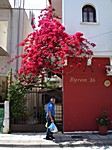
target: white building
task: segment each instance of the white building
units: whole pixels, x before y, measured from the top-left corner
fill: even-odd
[[[1,71],[0,72],[0,96],[1,94],[3,98],[5,97],[5,93],[6,85],[7,75],[8,71],[12,69],[13,71],[13,75],[19,69],[21,61],[20,60],[20,59],[15,60],[13,63],[7,63],[10,59],[17,55],[22,53],[22,49],[21,47],[17,47],[17,43],[18,45],[26,37],[28,33],[32,32],[31,22],[28,18],[28,17],[24,8],[23,1],[18,0],[12,1],[13,3],[13,7],[11,2],[11,4],[10,5],[10,0],[0,0],[0,36],[1,34],[0,43],[0,68],[1,68],[5,66],[7,67]]]
[[[112,15],[111,10],[112,12],[112,0],[69,0],[51,0],[52,2],[52,4],[55,9],[58,16],[62,17],[62,23],[65,27],[66,28],[66,32],[72,35],[73,34],[77,32],[81,32],[85,34],[83,35],[92,42],[93,42],[97,45],[96,46],[93,51],[94,51],[94,56],[97,57],[111,57],[112,55],[112,41],[111,43],[112,37],[112,20],[111,22]]]
[[[63,91],[63,128],[63,132],[87,131],[98,131],[98,125],[96,121],[96,116],[98,116],[104,109],[111,113],[111,104],[112,96],[111,98],[112,84],[112,68],[106,75],[106,70],[105,65],[112,65],[112,61],[109,62],[109,57],[111,61],[112,59],[112,4],[112,0],[51,0],[54,8],[55,8],[56,12],[62,19],[62,23],[65,27],[67,33],[72,35],[77,32],[82,32],[87,39],[96,44],[96,46],[93,50],[95,63],[93,63],[94,71],[82,71],[73,69],[70,75],[65,74],[64,78]],[[77,80],[83,79],[84,76],[88,81],[90,81],[88,85],[82,82],[82,81],[78,84],[71,84],[70,78],[73,77]],[[69,71],[70,69],[68,64],[64,71]],[[93,81],[92,82],[86,78],[90,77]],[[102,67],[99,66],[100,62],[102,65]],[[91,86],[94,81],[95,84]],[[109,129],[112,130],[112,128]]]

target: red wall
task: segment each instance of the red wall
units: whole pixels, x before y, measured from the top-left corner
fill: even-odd
[[[107,58],[93,58],[92,63],[92,70],[90,67],[86,66],[86,60],[82,62],[82,66],[78,69],[74,64],[73,60],[68,60],[68,65],[64,69],[63,88],[64,97],[63,108],[64,131],[64,132],[85,131],[93,131],[98,130],[98,126],[96,121],[96,117],[101,115],[101,114],[103,110],[107,110],[110,117],[112,115],[112,76],[108,76],[106,75],[105,66],[110,64],[110,60]],[[104,84],[104,80],[108,80],[111,82],[110,86],[106,87]],[[109,129],[112,129],[112,125],[110,125]],[[72,65],[75,67],[70,67]],[[93,73],[92,71],[93,68]]]

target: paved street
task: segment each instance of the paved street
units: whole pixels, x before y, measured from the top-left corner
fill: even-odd
[[[45,133],[28,133],[30,134],[22,133],[17,133],[13,134],[0,134],[0,147],[4,147],[1,149],[13,148],[19,149],[20,148],[28,149],[29,148],[35,149],[36,148],[41,148],[45,149],[54,148],[61,148],[59,149],[67,148],[84,149],[85,146],[86,149],[108,149],[112,148],[112,133],[107,134],[109,135],[103,136],[98,135],[100,134],[90,133],[84,133],[66,134],[58,133],[53,136],[55,136],[55,140],[53,141],[46,140],[45,137],[46,136]]]

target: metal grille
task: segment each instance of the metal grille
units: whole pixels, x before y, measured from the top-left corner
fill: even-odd
[[[55,113],[55,118],[57,125],[58,128],[61,132],[62,130],[62,97],[62,90],[61,88],[53,89],[40,89],[36,87],[32,87],[27,94],[26,92],[25,98],[27,99],[26,103],[27,109],[27,113],[28,117],[26,121],[22,120],[22,118],[14,122],[16,123],[12,123],[11,128],[12,126],[12,131],[16,131],[15,130],[20,132],[23,131],[31,132],[44,131],[46,130],[45,125],[46,120],[45,118],[46,112],[45,114],[46,109],[46,105],[49,101],[52,96],[55,96],[56,98],[55,110],[56,114]]]

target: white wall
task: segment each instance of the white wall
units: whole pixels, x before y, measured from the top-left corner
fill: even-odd
[[[112,0],[68,0],[64,0],[62,1],[63,7],[62,13],[63,17],[63,24],[65,25],[66,29],[66,30],[69,34],[73,34],[79,31],[84,33],[84,36],[97,45],[95,49],[94,47],[94,54],[102,56],[102,55],[107,56],[108,56],[112,55]],[[82,23],[82,7],[87,4],[89,4],[95,7],[96,11],[97,18],[97,22],[95,23]]]
[[[19,11],[20,10],[13,10],[12,13],[12,31],[10,32],[12,32],[11,36],[12,34],[11,39],[12,39],[11,48],[14,52],[13,54],[12,52],[11,58],[12,58],[17,55],[22,53],[23,51],[23,47],[17,47],[17,43],[18,44],[24,40],[27,36],[29,33],[33,31],[29,20],[28,21],[28,16],[27,16],[25,11],[23,10],[22,9],[19,14]],[[11,68],[13,69],[13,73],[17,70],[15,69],[19,69],[20,67],[21,61],[20,57],[18,60],[17,58],[11,66],[10,65],[10,70]],[[17,62],[18,64],[18,68],[16,68],[17,66]]]
[[[3,38],[1,35],[2,39],[1,44],[3,44],[3,46],[8,53],[10,48],[9,46],[10,40],[10,38],[8,38],[10,29],[10,22],[11,14],[10,9],[0,9],[0,21],[2,24],[1,25],[2,29],[0,29],[3,33],[3,31],[4,29],[7,35],[3,35]],[[5,40],[4,42],[2,41]]]
[[[25,11],[23,10],[20,11],[20,14],[19,13],[19,10],[15,9],[17,10],[12,9],[14,10],[9,9],[7,10],[4,9],[0,10],[0,21],[7,21],[8,23],[7,40],[4,40],[4,42],[6,45],[6,50],[9,54],[9,57],[5,56],[0,56],[0,68],[4,66],[5,65],[7,65],[6,69],[4,69],[1,73],[0,71],[0,76],[2,75],[6,75],[9,69],[10,71],[11,67],[13,69],[13,73],[15,73],[17,68],[16,69],[17,65],[16,65],[18,62],[18,70],[20,67],[21,61],[20,59],[16,60],[12,63],[11,62],[8,66],[7,61],[9,60],[15,56],[17,55],[17,50],[19,55],[20,54],[21,54],[23,50],[22,49],[24,48],[20,47],[18,49],[17,44],[18,44],[24,40],[22,39],[25,39],[27,35],[28,34],[33,31],[31,26],[30,21],[29,21]],[[20,20],[19,18],[19,14],[20,15]],[[3,30],[3,29],[4,28],[0,29]],[[17,22],[20,21],[19,23]]]
[[[31,24],[31,20],[29,20],[27,15],[25,11],[23,11],[23,18],[20,19],[22,19],[21,22],[21,31],[23,32],[20,39],[20,42],[24,40],[27,36],[29,33],[33,32],[33,30]],[[20,54],[23,53],[23,49],[21,46],[19,49]],[[19,59],[19,69],[21,66],[21,59]]]
[[[8,22],[6,21],[0,21],[0,38],[1,36],[0,41],[0,46],[5,50],[6,50],[7,42],[7,34]]]
[[[0,9],[0,21],[2,24],[1,28],[2,27],[4,28],[0,29],[2,33],[4,31],[2,30],[7,30],[6,33],[7,31],[6,35],[7,33],[6,37],[4,34],[4,36],[0,34],[1,36],[1,40],[0,41],[1,41],[0,45],[9,53],[10,53],[10,48],[11,50],[10,43],[11,43],[10,32],[11,28],[10,23],[11,14],[10,9]],[[9,64],[8,66],[7,62],[10,58],[7,56],[0,56],[0,68],[5,66],[6,65],[7,65],[7,69],[6,67],[1,73],[0,71],[0,76],[6,75],[9,69]],[[6,28],[3,24],[3,22],[7,22],[7,26]]]

